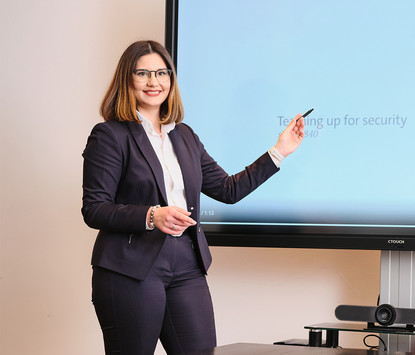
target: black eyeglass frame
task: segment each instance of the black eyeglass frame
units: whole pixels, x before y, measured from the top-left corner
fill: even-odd
[[[162,72],[161,71],[165,72],[167,71],[169,75],[169,77],[170,79],[173,71],[172,69],[161,69],[155,70],[139,69],[135,69],[134,71],[133,69],[133,74],[138,75],[137,73],[140,72],[145,72],[148,80],[151,78],[151,73],[153,72],[155,73],[155,77],[158,81],[158,72]]]

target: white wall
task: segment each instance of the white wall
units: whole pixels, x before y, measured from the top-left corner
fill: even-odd
[[[1,50],[1,123],[0,138],[1,150],[0,331],[0,353],[10,355],[44,355],[103,354],[101,334],[90,300],[90,254],[96,232],[85,227],[80,214],[82,167],[81,154],[92,126],[101,119],[98,113],[99,105],[122,51],[132,42],[138,39],[151,38],[162,42],[164,35],[164,0],[17,0],[3,0],[0,4]],[[303,325],[334,320],[333,309],[340,303],[375,305],[378,290],[379,252],[302,250],[288,249],[212,248],[214,260],[209,277],[216,313],[219,344],[243,341],[268,343],[287,338],[307,338]],[[348,336],[344,338],[348,344],[358,344]],[[165,353],[158,347],[157,354]]]

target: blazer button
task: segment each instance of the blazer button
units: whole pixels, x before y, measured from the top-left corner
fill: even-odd
[[[194,210],[194,207],[192,206],[191,205],[190,210]]]

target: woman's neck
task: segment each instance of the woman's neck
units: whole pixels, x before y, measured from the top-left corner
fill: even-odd
[[[139,112],[148,120],[153,124],[154,129],[156,133],[160,134],[161,132],[160,115],[160,111],[158,110],[148,110],[138,109]]]

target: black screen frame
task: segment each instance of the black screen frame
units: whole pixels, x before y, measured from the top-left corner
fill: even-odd
[[[296,248],[331,249],[376,250],[389,250],[410,251],[415,250],[415,228],[388,227],[320,226],[307,225],[301,226],[279,225],[266,225],[202,224],[209,246],[263,247]],[[166,0],[165,7],[165,46],[171,55],[175,66],[177,69],[178,37],[179,0]]]

